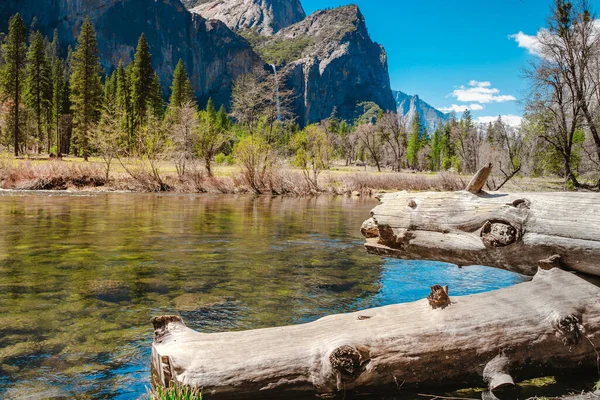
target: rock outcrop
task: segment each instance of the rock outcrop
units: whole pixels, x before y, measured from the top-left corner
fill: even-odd
[[[0,5],[0,31],[6,32],[9,18],[17,12],[21,13],[26,24],[30,24],[33,18],[37,18],[37,27],[45,34],[51,37],[54,29],[58,29],[62,49],[65,53],[68,45],[74,46],[79,29],[85,16],[89,15],[96,28],[102,65],[107,72],[112,71],[121,59],[126,63],[132,60],[138,39],[142,32],[147,36],[153,58],[153,65],[159,74],[164,91],[168,90],[177,61],[182,58],[194,83],[195,90],[201,105],[211,96],[216,103],[229,105],[232,82],[237,76],[248,72],[255,66],[264,64],[248,43],[233,32],[221,21],[206,20],[199,15],[191,14],[179,0],[162,0],[158,1],[140,0],[1,0]]]
[[[412,96],[400,91],[394,91],[393,94],[396,102],[398,114],[404,117],[407,125],[409,125],[418,111],[421,121],[423,127],[427,128],[430,135],[437,129],[449,120],[450,116],[436,109],[424,101],[417,95]]]
[[[387,56],[383,47],[370,39],[364,17],[357,6],[352,5],[329,10],[319,11],[255,45],[257,50],[266,62],[281,66],[286,74],[288,87],[294,90],[297,97],[294,105],[300,125],[319,121],[329,117],[336,108],[337,117],[350,120],[357,116],[357,105],[362,102],[371,101],[376,103],[385,110],[392,110],[396,108],[390,85],[387,62]]]
[[[215,19],[223,21],[230,28],[235,31],[253,30],[256,33],[264,35],[272,35],[280,30],[303,20],[306,15],[299,0],[223,0],[203,1],[201,0],[197,6],[191,8],[191,11],[200,15],[207,19]],[[191,5],[195,0],[188,0],[188,4]]]

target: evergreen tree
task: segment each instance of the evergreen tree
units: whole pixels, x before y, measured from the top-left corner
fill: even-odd
[[[52,105],[52,125],[53,125],[56,142],[56,151],[58,159],[62,157],[61,141],[62,137],[60,129],[60,118],[68,111],[64,109],[66,104],[65,98],[67,97],[67,81],[65,78],[65,72],[63,64],[60,59],[56,59],[53,64],[52,83],[53,88]]]
[[[152,60],[148,42],[143,32],[138,41],[136,51],[132,65],[130,78],[132,110],[133,114],[133,128],[138,129],[144,122],[147,116],[147,112],[150,98],[153,89],[154,71],[151,64]]]
[[[130,150],[134,147],[134,139],[131,127],[131,109],[130,92],[129,77],[127,71],[121,59],[115,72],[115,84],[116,88],[115,99],[115,109],[120,118],[120,124],[121,130],[127,134],[126,143],[122,143]]]
[[[89,138],[90,132],[94,125],[98,120],[102,102],[102,96],[103,92],[100,77],[101,66],[99,60],[96,35],[94,28],[89,18],[87,16],[82,26],[75,52],[73,54],[71,84],[71,99],[73,107],[74,117],[79,143],[82,147],[84,160],[88,162],[89,154]]]
[[[171,89],[171,94],[169,102],[170,107],[180,108],[187,103],[194,102],[194,94],[191,82],[185,70],[185,67],[182,60],[180,59],[175,69]]]
[[[411,124],[411,127],[407,147],[407,159],[408,163],[411,168],[417,168],[418,158],[418,153],[421,146],[421,141],[422,127],[419,113],[416,112]]]
[[[43,130],[43,123],[47,122],[51,107],[52,95],[51,68],[44,44],[44,39],[40,31],[33,32],[30,46],[27,55],[27,74],[25,98],[27,106],[33,110],[36,123],[36,144],[38,153],[41,153],[41,145],[44,137]]]
[[[158,119],[162,119],[164,116],[164,103],[162,89],[159,76],[155,72],[151,83],[150,88],[147,107],[152,116]]]
[[[439,171],[441,166],[442,142],[442,132],[440,128],[437,128],[431,140],[431,171]]]
[[[9,33],[3,45],[4,55],[4,65],[2,69],[2,85],[4,94],[9,101],[10,112],[10,122],[14,144],[14,152],[15,156],[19,156],[19,150],[22,139],[21,137],[20,120],[21,118],[19,109],[23,93],[23,89],[25,81],[26,71],[27,47],[26,49],[27,33],[25,25],[20,15],[17,14],[11,18],[9,25]]]

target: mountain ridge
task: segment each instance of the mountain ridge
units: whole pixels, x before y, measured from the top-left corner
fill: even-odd
[[[407,125],[410,125],[417,111],[419,112],[421,122],[423,127],[427,128],[429,134],[431,134],[445,123],[449,121],[451,115],[442,112],[421,99],[418,95],[410,95],[402,91],[394,90],[393,93],[397,108],[397,112],[401,118],[404,117]]]

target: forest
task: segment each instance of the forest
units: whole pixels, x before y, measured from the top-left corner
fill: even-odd
[[[132,62],[126,65],[122,62],[110,73],[101,67],[94,27],[88,18],[82,25],[77,44],[63,58],[57,32],[53,38],[44,37],[33,22],[29,29],[18,14],[12,17],[7,34],[0,35],[2,46],[1,68],[0,151],[17,157],[62,159],[66,154],[88,160],[92,156],[101,158],[106,182],[117,165],[148,190],[170,190],[164,178],[164,164],[172,165],[179,180],[191,175],[198,179],[213,178],[215,165],[238,165],[240,170],[239,180],[256,193],[275,192],[274,185],[284,166],[301,171],[305,187],[319,192],[321,173],[335,166],[369,166],[378,171],[450,172],[471,174],[491,162],[497,174],[489,188],[497,190],[513,177],[562,177],[566,189],[598,189],[600,182],[600,98],[598,66],[600,62],[600,41],[592,12],[587,4],[558,1],[539,40],[539,56],[524,70],[530,89],[524,101],[524,118],[520,126],[511,126],[500,119],[488,124],[476,123],[468,110],[458,117],[452,113],[448,122],[433,132],[427,132],[418,113],[411,119],[368,102],[357,104],[356,118],[352,121],[337,119],[335,108],[328,119],[303,127],[297,124],[292,105],[296,94],[285,88],[286,76],[267,66],[237,78],[232,89],[232,103],[217,110],[212,101],[199,106],[185,64],[179,59],[169,88],[163,88],[153,68],[150,47],[142,32]]]

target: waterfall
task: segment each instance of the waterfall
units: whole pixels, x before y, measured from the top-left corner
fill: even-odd
[[[279,93],[279,86],[278,75],[276,65],[272,64],[271,66],[274,72],[275,82],[276,99],[277,113],[277,117],[278,121],[282,122],[281,111],[281,105]]]

